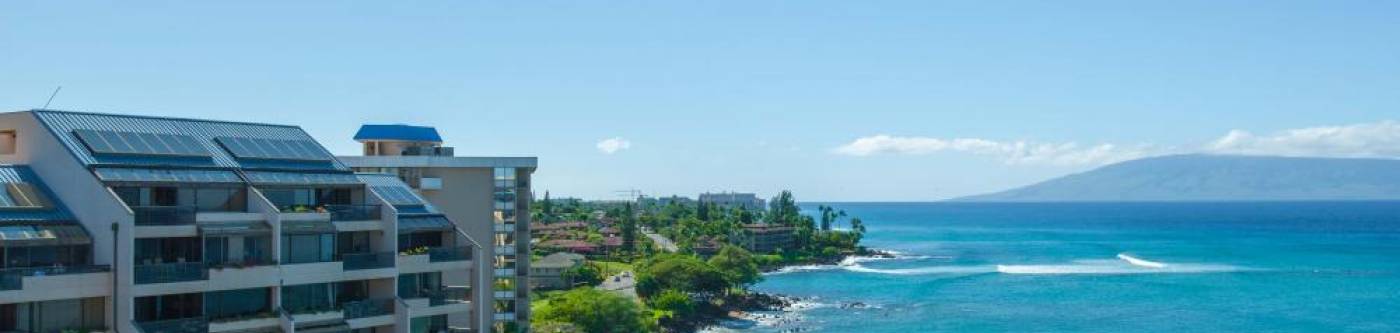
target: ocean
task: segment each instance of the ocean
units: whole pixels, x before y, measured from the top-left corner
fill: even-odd
[[[756,314],[754,320],[732,322],[706,331],[715,332],[1400,332],[1400,202],[1314,202],[1306,203],[1094,203],[1018,204],[990,203],[829,203],[863,219],[868,227],[864,245],[897,253],[896,259],[853,258],[839,265],[793,267],[767,275],[755,290],[804,298],[795,311]]]

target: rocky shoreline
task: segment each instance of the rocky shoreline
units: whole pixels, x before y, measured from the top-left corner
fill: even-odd
[[[798,305],[813,300],[794,296],[749,291],[748,294],[726,298],[724,307],[719,312],[703,318],[687,332],[696,332],[717,327],[722,328],[729,328],[749,326],[755,325],[759,321],[769,320],[782,321],[792,320],[777,314],[766,314],[758,312],[791,312],[797,309]],[[788,267],[815,265],[838,265],[851,258],[896,258],[895,254],[887,251],[862,249],[851,254],[828,258],[821,258],[800,262],[789,263],[760,268],[764,272],[776,272]],[[864,308],[869,306],[859,302],[838,304],[841,308]]]

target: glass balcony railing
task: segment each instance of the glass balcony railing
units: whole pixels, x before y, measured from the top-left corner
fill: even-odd
[[[366,300],[347,302],[342,305],[345,319],[354,319],[378,316],[394,314],[394,299],[371,299]]]
[[[140,322],[133,323],[139,328],[141,333],[207,333],[209,326],[208,321],[202,317],[188,318],[167,320]]]
[[[381,217],[381,209],[380,205],[325,205],[324,209],[329,212],[333,221],[358,221],[379,220]]]
[[[379,269],[382,268],[391,268],[395,266],[396,254],[391,252],[381,252],[379,253],[351,253],[342,255],[343,266],[345,270]]]
[[[130,207],[135,215],[135,225],[153,226],[172,225],[190,225],[196,222],[197,209],[193,206],[134,206]]]
[[[428,249],[429,261],[432,262],[459,261],[470,260],[472,255],[471,248],[467,246],[459,246],[457,247],[442,247],[430,248]]]
[[[144,265],[137,265],[134,269],[136,284],[171,283],[176,282],[195,281],[208,279],[208,273],[207,266],[201,262],[188,262],[186,263],[175,263]]]
[[[443,289],[426,291],[422,293],[429,299],[429,306],[439,306],[467,302],[470,300],[470,289],[465,287],[444,287]]]
[[[104,272],[110,272],[110,265],[82,265],[78,266],[62,266],[48,267],[18,268],[0,269],[0,290],[19,290],[23,288],[22,282],[24,277],[33,277]]]

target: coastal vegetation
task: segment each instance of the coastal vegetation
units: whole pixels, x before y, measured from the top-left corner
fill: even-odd
[[[572,290],[534,294],[534,330],[541,332],[630,332],[634,329],[689,332],[736,312],[770,309],[782,306],[780,299],[750,291],[749,287],[763,280],[762,272],[788,265],[837,262],[846,256],[871,254],[859,243],[866,230],[862,221],[838,209],[822,205],[805,215],[790,192],[784,190],[764,207],[734,207],[702,202],[694,203],[671,200],[664,204],[638,205],[631,202],[590,202],[546,199],[535,205],[532,214],[542,227],[537,238],[557,242],[563,237],[585,243],[602,238],[620,240],[619,244],[598,246],[599,251],[587,253],[590,261],[564,273],[576,285]],[[609,279],[621,279],[623,275],[635,279],[635,300],[624,293],[611,293],[591,287]],[[777,230],[777,240],[765,248],[754,244],[755,230]],[[652,243],[647,231],[676,244],[674,252]],[[538,252],[568,250],[553,248],[539,248]],[[622,326],[599,326],[598,323],[617,323]],[[596,247],[579,246],[586,250]]]

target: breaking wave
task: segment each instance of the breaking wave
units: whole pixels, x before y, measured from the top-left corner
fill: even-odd
[[[1120,253],[1113,259],[1095,259],[1077,260],[1064,264],[1014,265],[1010,264],[992,265],[942,265],[907,268],[874,268],[861,265],[866,262],[889,260],[910,260],[940,258],[924,256],[897,256],[893,258],[859,257],[848,258],[837,265],[812,265],[787,267],[771,274],[811,271],[842,270],[861,273],[896,275],[970,274],[993,273],[1027,275],[1088,274],[1158,274],[1219,273],[1250,270],[1244,267],[1222,264],[1200,263],[1166,263],[1139,258],[1125,253]]]

